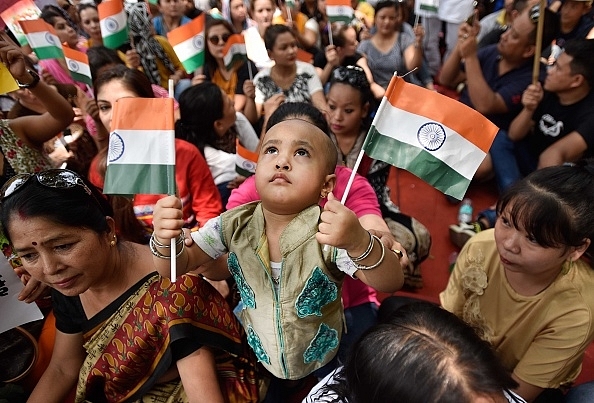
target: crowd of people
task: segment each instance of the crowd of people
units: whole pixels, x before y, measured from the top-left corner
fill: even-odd
[[[350,0],[351,22],[334,22],[324,0],[296,2],[268,0],[159,0],[155,3],[124,1],[130,41],[116,49],[105,48],[97,3],[92,0],[62,0],[43,7],[39,17],[52,26],[61,43],[88,55],[93,85],[75,81],[64,58],[40,59],[31,48],[19,46],[8,29],[0,34],[0,58],[20,88],[8,94],[13,104],[0,121],[0,214],[2,251],[25,285],[18,298],[27,303],[52,301],[44,312],[55,319],[54,344],[44,372],[21,400],[39,402],[167,401],[176,402],[416,402],[585,402],[594,399],[592,383],[574,387],[586,349],[594,339],[594,271],[590,263],[594,226],[594,38],[592,0],[554,0],[543,9],[535,0],[476,1],[466,0]],[[491,181],[500,193],[496,205],[448,228],[453,242],[461,248],[439,306],[392,296],[380,301],[378,294],[423,287],[420,265],[429,255],[432,239],[426,227],[392,202],[387,184],[391,165],[361,154],[366,135],[394,73],[429,91],[442,91],[488,118],[500,129],[472,181]],[[119,99],[174,97],[176,195],[135,194],[133,198],[103,194],[115,108]],[[187,72],[166,35],[204,14],[204,66]],[[234,33],[244,35],[248,60],[226,64],[224,48]],[[240,147],[258,155],[255,174],[236,169]],[[176,260],[178,277],[171,279],[170,260]]]

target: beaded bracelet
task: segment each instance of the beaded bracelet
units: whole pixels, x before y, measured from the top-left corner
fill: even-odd
[[[149,247],[151,251],[152,254],[157,257],[163,259],[169,259],[172,257],[169,255],[165,255],[158,250],[157,247],[159,247],[159,242],[155,239],[153,235],[152,234],[149,243]],[[181,244],[181,248],[177,252],[175,256],[176,258],[180,256],[184,250],[185,248],[185,244],[183,241],[183,235],[178,239],[181,239],[181,242],[177,241],[176,244],[176,251],[177,249],[177,245]]]
[[[380,244],[381,248],[381,255],[378,261],[374,264],[369,266],[356,264],[354,265],[360,270],[369,270],[373,269],[377,267],[383,262],[385,255],[385,247],[381,241],[377,236],[371,234],[372,238],[372,244],[376,239],[379,244]]]
[[[367,231],[370,237],[370,241],[368,246],[366,250],[361,255],[357,257],[352,257],[347,251],[347,254],[351,260],[352,262],[356,263],[368,257],[372,251],[373,247],[374,240],[372,234]]]

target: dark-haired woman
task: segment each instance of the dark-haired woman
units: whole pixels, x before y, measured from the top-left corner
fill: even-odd
[[[228,40],[233,33],[233,27],[225,20],[210,18],[206,24],[206,37],[207,41],[206,45],[205,64],[202,75],[195,75],[192,81],[193,85],[199,84],[205,80],[209,80],[219,86],[233,102],[236,111],[242,113],[254,125],[257,121],[256,105],[254,101],[255,95],[255,89],[253,81],[250,78],[250,74],[255,75],[257,71],[256,65],[248,59],[246,62],[234,65],[229,70],[225,65],[223,51]]]
[[[519,384],[515,391],[527,401],[532,403],[541,393],[562,402],[561,389],[570,385],[580,373],[584,351],[594,338],[594,295],[591,291],[594,287],[594,271],[589,263],[581,259],[591,246],[594,235],[594,214],[591,208],[594,202],[594,163],[590,160],[576,164],[544,168],[534,172],[508,189],[497,202],[497,219],[494,229],[482,231],[469,240],[459,254],[447,287],[440,295],[442,307],[452,312],[478,330],[482,338],[492,344],[501,362]]]
[[[253,362],[249,357],[242,329],[221,295],[201,278],[193,275],[181,275],[174,284],[166,277],[168,273],[158,273],[155,269],[149,247],[121,240],[117,235],[113,209],[98,190],[84,179],[71,171],[55,169],[17,176],[2,189],[2,209],[0,218],[9,240],[23,263],[23,267],[37,280],[50,285],[57,330],[51,362],[28,399],[34,402],[63,402],[76,385],[76,401],[114,402],[129,401],[225,402],[257,402],[258,397]],[[177,248],[184,248],[182,239]]]
[[[309,102],[322,111],[327,110],[322,85],[313,66],[308,63],[297,61],[297,40],[290,27],[276,24],[266,29],[264,37],[265,44],[270,56],[275,62],[274,67],[262,69],[254,79],[256,90],[256,106],[259,117],[264,113],[270,116],[271,110],[265,111],[264,102],[271,101],[271,108],[276,108],[281,102]]]
[[[391,401],[400,401],[410,403],[441,402],[474,403],[525,403],[509,390],[517,385],[497,359],[489,344],[479,338],[471,328],[454,315],[426,301],[407,305],[399,309],[383,322],[366,332],[355,344],[343,367],[317,385],[303,402],[308,403],[330,402],[345,403],[381,403]]]
[[[251,151],[255,151],[259,140],[251,125],[245,116],[235,110],[231,100],[216,84],[209,82],[204,82],[185,91],[180,98],[180,118],[176,123],[176,136],[193,144],[198,148],[204,157],[219,191],[224,207],[232,190],[241,184],[246,178],[236,173],[236,138],[243,147]]]

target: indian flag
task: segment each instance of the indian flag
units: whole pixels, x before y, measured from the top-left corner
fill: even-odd
[[[109,0],[101,2],[97,7],[100,21],[100,28],[104,46],[112,49],[116,49],[128,41],[128,37],[127,16],[121,0]]]
[[[497,132],[498,128],[480,113],[453,99],[415,85],[406,83],[401,77],[393,77],[378,110],[363,146],[364,152],[372,158],[381,160],[411,172],[444,193],[461,200],[480,164],[486,156]]]
[[[258,157],[258,153],[249,150],[244,147],[240,144],[238,139],[236,139],[236,172],[240,175],[247,177],[251,176],[255,173]]]
[[[326,0],[326,13],[330,22],[333,23],[337,22],[350,23],[354,17],[354,12],[350,0]]]
[[[232,34],[229,38],[223,50],[223,61],[228,71],[234,66],[236,62],[243,62],[247,60],[247,54],[245,42],[244,37],[240,34]]]
[[[67,66],[72,78],[76,81],[81,82],[87,84],[91,86],[92,82],[91,72],[87,55],[82,52],[72,49],[68,47],[63,47],[64,56],[66,61]]]
[[[174,131],[173,98],[123,98],[116,101],[113,112],[112,125],[114,129],[110,135],[108,148],[107,165],[104,187],[104,193],[128,195],[135,194],[175,194],[175,146]]]
[[[37,56],[40,60],[47,59],[53,59],[65,57],[64,56],[61,43],[53,27],[40,19],[35,20],[24,20],[18,21],[25,35],[29,44]]]
[[[190,22],[175,29],[167,33],[167,37],[175,52],[187,73],[191,74],[193,72],[204,65],[205,55],[205,15],[204,13]]]

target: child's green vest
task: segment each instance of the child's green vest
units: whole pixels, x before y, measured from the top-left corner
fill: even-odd
[[[278,296],[271,275],[263,211],[259,201],[230,210],[222,215],[222,237],[229,251],[229,269],[236,280],[243,304],[243,308],[239,315],[251,346],[260,362],[276,377],[284,379],[300,379],[329,362],[337,352],[343,326],[343,310],[341,302],[341,288],[344,275],[335,264],[336,248],[325,248],[315,239],[321,208],[313,206],[303,211],[289,223],[280,238],[282,265]]]

